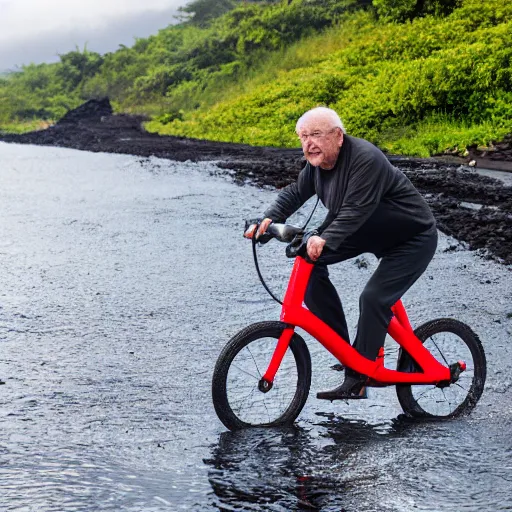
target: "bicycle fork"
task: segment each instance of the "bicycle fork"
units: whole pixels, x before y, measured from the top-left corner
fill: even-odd
[[[275,350],[266,372],[260,380],[258,384],[258,389],[264,393],[268,392],[272,388],[275,376],[280,366],[286,352],[289,346],[294,333],[294,327],[290,327],[284,329],[279,339]]]

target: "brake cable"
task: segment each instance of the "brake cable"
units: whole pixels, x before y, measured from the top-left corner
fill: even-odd
[[[257,255],[256,246],[258,242],[256,239],[256,229],[252,238],[252,246],[254,261],[257,273],[260,281],[264,288],[272,298],[275,301],[281,305],[283,304],[272,292],[269,288],[265,282],[260,270]],[[304,231],[311,219],[318,205],[319,197],[318,197],[315,205],[304,225],[301,229]]]

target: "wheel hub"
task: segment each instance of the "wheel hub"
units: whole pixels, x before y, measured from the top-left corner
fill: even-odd
[[[272,389],[273,383],[263,378],[259,380],[258,387],[258,388],[262,393],[266,393]]]
[[[460,374],[466,370],[466,363],[463,361],[459,361],[449,366],[450,372],[450,380],[438,382],[437,387],[439,388],[444,388],[449,386],[455,383],[459,380]]]

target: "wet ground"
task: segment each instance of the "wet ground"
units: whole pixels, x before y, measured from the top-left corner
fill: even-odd
[[[0,387],[0,511],[162,511],[166,510],[349,511],[495,511],[512,509],[512,362],[512,275],[508,267],[483,258],[442,234],[437,255],[422,279],[409,291],[404,300],[415,326],[433,317],[452,316],[469,323],[480,336],[488,357],[488,379],[482,400],[470,417],[444,422],[412,422],[403,418],[393,389],[374,390],[369,400],[348,405],[318,401],[313,394],[338,382],[340,374],[329,369],[334,359],[306,336],[313,360],[313,390],[295,428],[228,433],[214,414],[210,390],[214,361],[228,338],[251,321],[278,318],[279,310],[258,283],[248,242],[242,238],[243,219],[257,215],[275,195],[274,190],[238,186],[230,175],[213,165],[0,143],[0,378],[6,383]],[[333,279],[343,297],[352,333],[357,320],[357,297],[376,264],[368,255],[366,267],[349,261],[332,268]],[[260,249],[262,271],[277,294],[283,292],[290,265],[277,241]],[[309,214],[311,203],[297,215],[297,222]],[[387,364],[392,365],[392,345]]]
[[[141,126],[142,116],[112,115],[112,107],[107,99],[89,101],[64,116],[56,125],[44,130],[21,135],[0,135],[0,140],[21,143],[64,147],[97,152],[120,153],[149,157],[154,156],[179,161],[213,161],[220,167],[231,172],[238,183],[249,183],[261,187],[282,187],[294,181],[304,162],[301,150],[260,147],[149,134]],[[472,249],[480,249],[490,257],[511,264],[512,260],[512,188],[501,181],[481,174],[484,169],[512,171],[512,135],[486,149],[471,147],[467,159],[451,155],[428,159],[415,159],[389,156],[390,160],[407,174],[416,187],[424,194],[433,210],[441,230],[467,244]],[[470,162],[477,167],[469,167]]]

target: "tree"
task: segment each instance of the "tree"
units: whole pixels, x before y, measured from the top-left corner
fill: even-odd
[[[235,0],[194,0],[185,6],[178,9],[179,13],[185,13],[181,17],[182,21],[188,21],[193,24],[200,26],[206,26],[212,20],[234,8],[238,2]]]
[[[92,78],[99,70],[103,62],[103,57],[97,53],[88,51],[85,47],[82,53],[77,47],[75,51],[69,52],[60,56],[61,65],[58,70],[57,73],[64,83],[67,90],[70,91],[75,89],[87,78]]]

